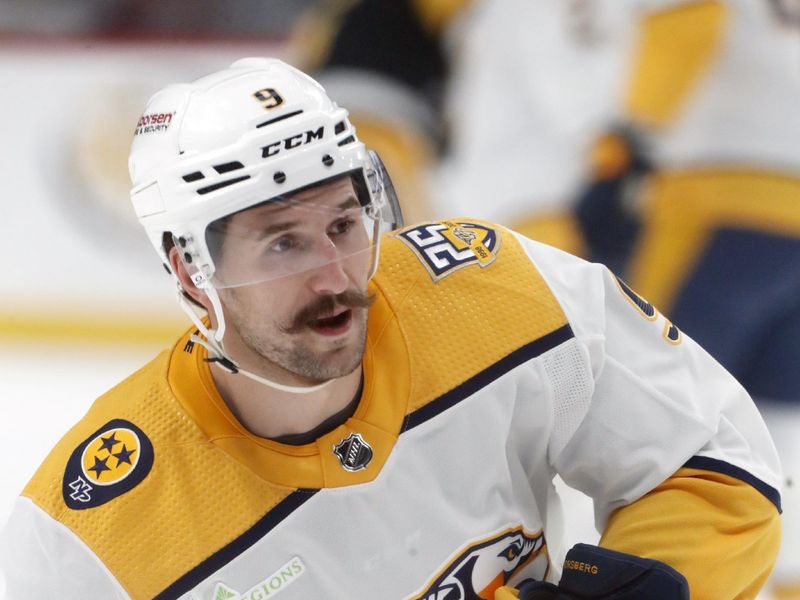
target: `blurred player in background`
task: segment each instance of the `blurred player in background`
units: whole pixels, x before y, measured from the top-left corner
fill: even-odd
[[[800,4],[781,0],[717,0],[696,2],[651,2],[642,13],[620,116],[594,144],[597,178],[580,205],[594,258],[608,262],[634,248],[629,275],[633,287],[709,350],[752,393],[770,427],[783,462],[785,510],[783,548],[773,577],[775,596],[800,598],[800,370],[800,93]],[[640,191],[640,215],[630,214],[630,189]],[[642,221],[635,244],[637,217]]]
[[[426,170],[437,157],[443,138],[441,107],[443,87],[449,67],[440,35],[452,13],[459,9],[457,2],[450,7],[441,2],[424,3],[379,1],[353,2],[333,0],[319,2],[302,18],[290,42],[289,55],[294,62],[315,73],[315,77],[348,108],[362,138],[379,152],[392,172],[407,222],[414,222],[431,216],[435,211],[430,205]],[[423,14],[429,15],[430,21],[423,22]]]
[[[294,55],[301,63],[317,69],[317,76],[349,104],[360,133],[380,150],[398,177],[397,187],[425,191],[413,194],[414,205],[403,207],[412,222],[418,215],[475,214],[509,223],[520,232],[577,254],[583,253],[583,244],[570,205],[586,176],[586,166],[575,157],[582,156],[607,119],[627,42],[626,23],[617,12],[591,2],[535,3],[506,0],[495,2],[435,0],[431,2],[368,0],[361,2],[324,2],[302,22],[295,39]]]

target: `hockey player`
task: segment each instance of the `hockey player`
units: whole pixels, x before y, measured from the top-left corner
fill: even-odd
[[[492,223],[462,218],[402,227],[392,186],[379,158],[360,143],[346,115],[315,81],[276,59],[245,59],[193,83],[170,86],[153,96],[143,113],[149,125],[136,131],[130,158],[133,206],[150,239],[179,285],[179,298],[194,324],[172,347],[102,397],[56,446],[23,492],[2,537],[1,559],[9,600],[33,597],[199,599],[330,598],[688,598],[753,598],[771,569],[780,538],[779,465],[767,431],[745,390],[704,351],[601,265],[590,264]],[[592,497],[603,536],[600,546],[563,547],[564,518],[551,481],[555,475]]]
[[[579,159],[609,113],[629,27],[616,11],[590,0],[570,0],[554,3],[533,3],[522,0],[359,0],[355,1],[319,0],[295,32],[292,52],[349,110],[364,142],[378,150],[392,172],[398,191],[412,190],[414,195],[400,194],[404,213],[414,216],[469,214],[508,223],[525,235],[579,255],[585,248],[572,213],[572,201],[584,180],[585,167]]]

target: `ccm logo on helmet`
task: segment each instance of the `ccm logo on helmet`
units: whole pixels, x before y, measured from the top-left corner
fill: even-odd
[[[284,139],[267,145],[262,147],[262,159],[273,156],[284,150],[290,150],[308,144],[315,140],[321,140],[324,136],[324,126],[320,126],[317,130],[310,130],[290,136]]]

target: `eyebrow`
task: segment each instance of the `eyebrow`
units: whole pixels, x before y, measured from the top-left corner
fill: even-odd
[[[295,220],[276,223],[259,230],[258,239],[261,240],[274,234],[289,230],[299,224],[299,221]],[[333,209],[342,212],[348,209],[361,206],[356,196],[351,194],[349,197]],[[274,205],[273,211],[276,212],[285,210],[291,207],[291,202],[284,204],[278,204]]]
[[[340,204],[337,208],[341,211],[354,207],[360,207],[361,205],[357,198],[354,194],[350,194],[347,199]]]

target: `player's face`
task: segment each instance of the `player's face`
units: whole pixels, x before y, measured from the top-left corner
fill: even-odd
[[[352,372],[361,362],[366,336],[367,309],[371,302],[366,290],[371,260],[371,244],[362,220],[362,213],[350,177],[344,178],[295,194],[290,203],[265,205],[231,216],[229,230],[239,232],[234,236],[226,236],[219,268],[231,272],[244,269],[285,269],[279,265],[298,264],[311,267],[259,283],[219,290],[230,332],[225,334],[225,342],[235,359],[245,367],[269,373],[277,367],[313,381],[340,377]]]

